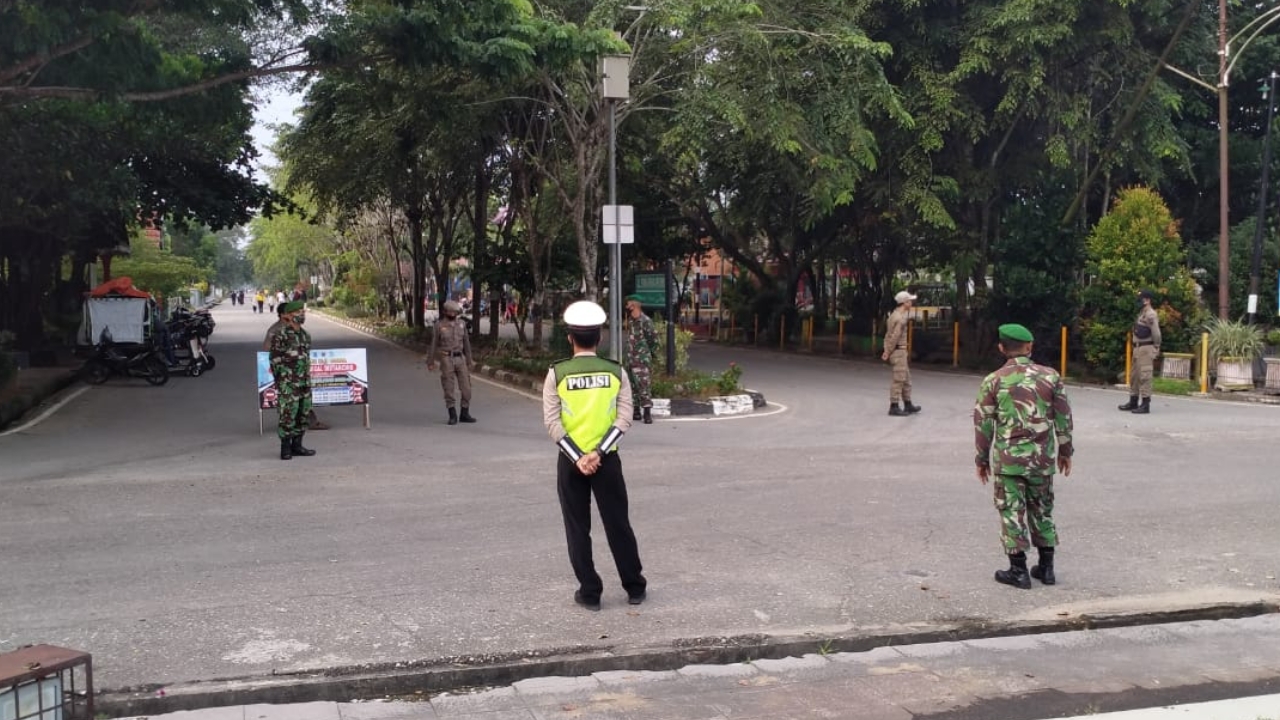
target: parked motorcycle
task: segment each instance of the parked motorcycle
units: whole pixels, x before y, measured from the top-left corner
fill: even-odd
[[[94,350],[81,369],[81,376],[90,384],[102,384],[113,375],[125,377],[141,377],[151,384],[157,386],[164,385],[169,379],[168,367],[161,353],[155,348],[149,345],[140,345],[127,348],[114,344],[108,329],[104,329]]]
[[[216,324],[211,314],[205,309],[191,311],[184,308],[179,308],[174,311],[167,325],[169,340],[172,344],[175,357],[179,362],[186,360],[185,370],[189,376],[197,377],[206,371],[214,369],[216,362],[213,356],[207,349],[209,338]]]

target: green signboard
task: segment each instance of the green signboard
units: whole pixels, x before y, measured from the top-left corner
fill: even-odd
[[[640,299],[642,306],[662,308],[666,306],[666,272],[640,272],[635,275],[635,293]]]

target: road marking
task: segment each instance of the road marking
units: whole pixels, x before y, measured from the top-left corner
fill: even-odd
[[[65,405],[90,389],[88,386],[81,386],[31,420],[18,427],[7,430],[0,433],[0,437],[21,432],[35,426],[50,416]]]
[[[1269,695],[1210,702],[1177,705],[1083,716],[1078,716],[1075,720],[1159,720],[1254,720],[1280,716],[1280,695]]]

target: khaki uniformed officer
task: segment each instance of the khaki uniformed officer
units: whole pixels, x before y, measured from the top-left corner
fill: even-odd
[[[1137,295],[1140,309],[1132,330],[1134,377],[1130,379],[1131,394],[1128,403],[1119,406],[1120,411],[1130,411],[1136,414],[1149,414],[1152,389],[1154,362],[1159,353],[1162,338],[1160,332],[1158,315],[1152,304],[1154,294],[1149,290],[1143,290]]]
[[[895,297],[897,307],[889,316],[885,337],[882,359],[891,363],[892,371],[889,416],[905,416],[920,412],[922,408],[911,402],[911,379],[908,361],[908,325],[912,304],[918,297],[904,290],[897,293]]]
[[[629,521],[627,492],[616,444],[631,426],[632,396],[627,373],[615,362],[597,356],[601,327],[607,318],[603,309],[593,302],[581,301],[571,304],[563,314],[574,355],[553,365],[546,376],[543,393],[544,424],[558,447],[557,485],[571,564],[579,585],[573,601],[590,610],[599,610],[603,583],[594,566],[590,533],[591,517],[591,497],[594,492],[605,534],[630,605],[637,605],[645,601],[647,582],[642,572],[636,539]]]
[[[441,369],[441,382],[448,413],[448,425],[455,425],[459,422],[473,423],[477,420],[468,412],[472,393],[469,371],[473,364],[472,354],[466,321],[460,319],[461,307],[456,301],[446,301],[442,308],[442,314],[435,326],[431,348],[428,355],[428,370],[435,370],[438,351]],[[460,396],[460,409],[454,408]]]

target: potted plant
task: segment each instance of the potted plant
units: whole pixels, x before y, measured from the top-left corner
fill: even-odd
[[[1265,339],[1260,328],[1241,321],[1214,319],[1210,321],[1207,327],[1210,362],[1214,363],[1217,369],[1215,388],[1222,390],[1247,390],[1253,388],[1253,362],[1261,356],[1264,349]]]
[[[1272,329],[1266,334],[1267,356],[1263,358],[1265,364],[1264,389],[1271,391],[1280,391],[1280,357],[1273,356],[1280,351],[1280,329]]]

